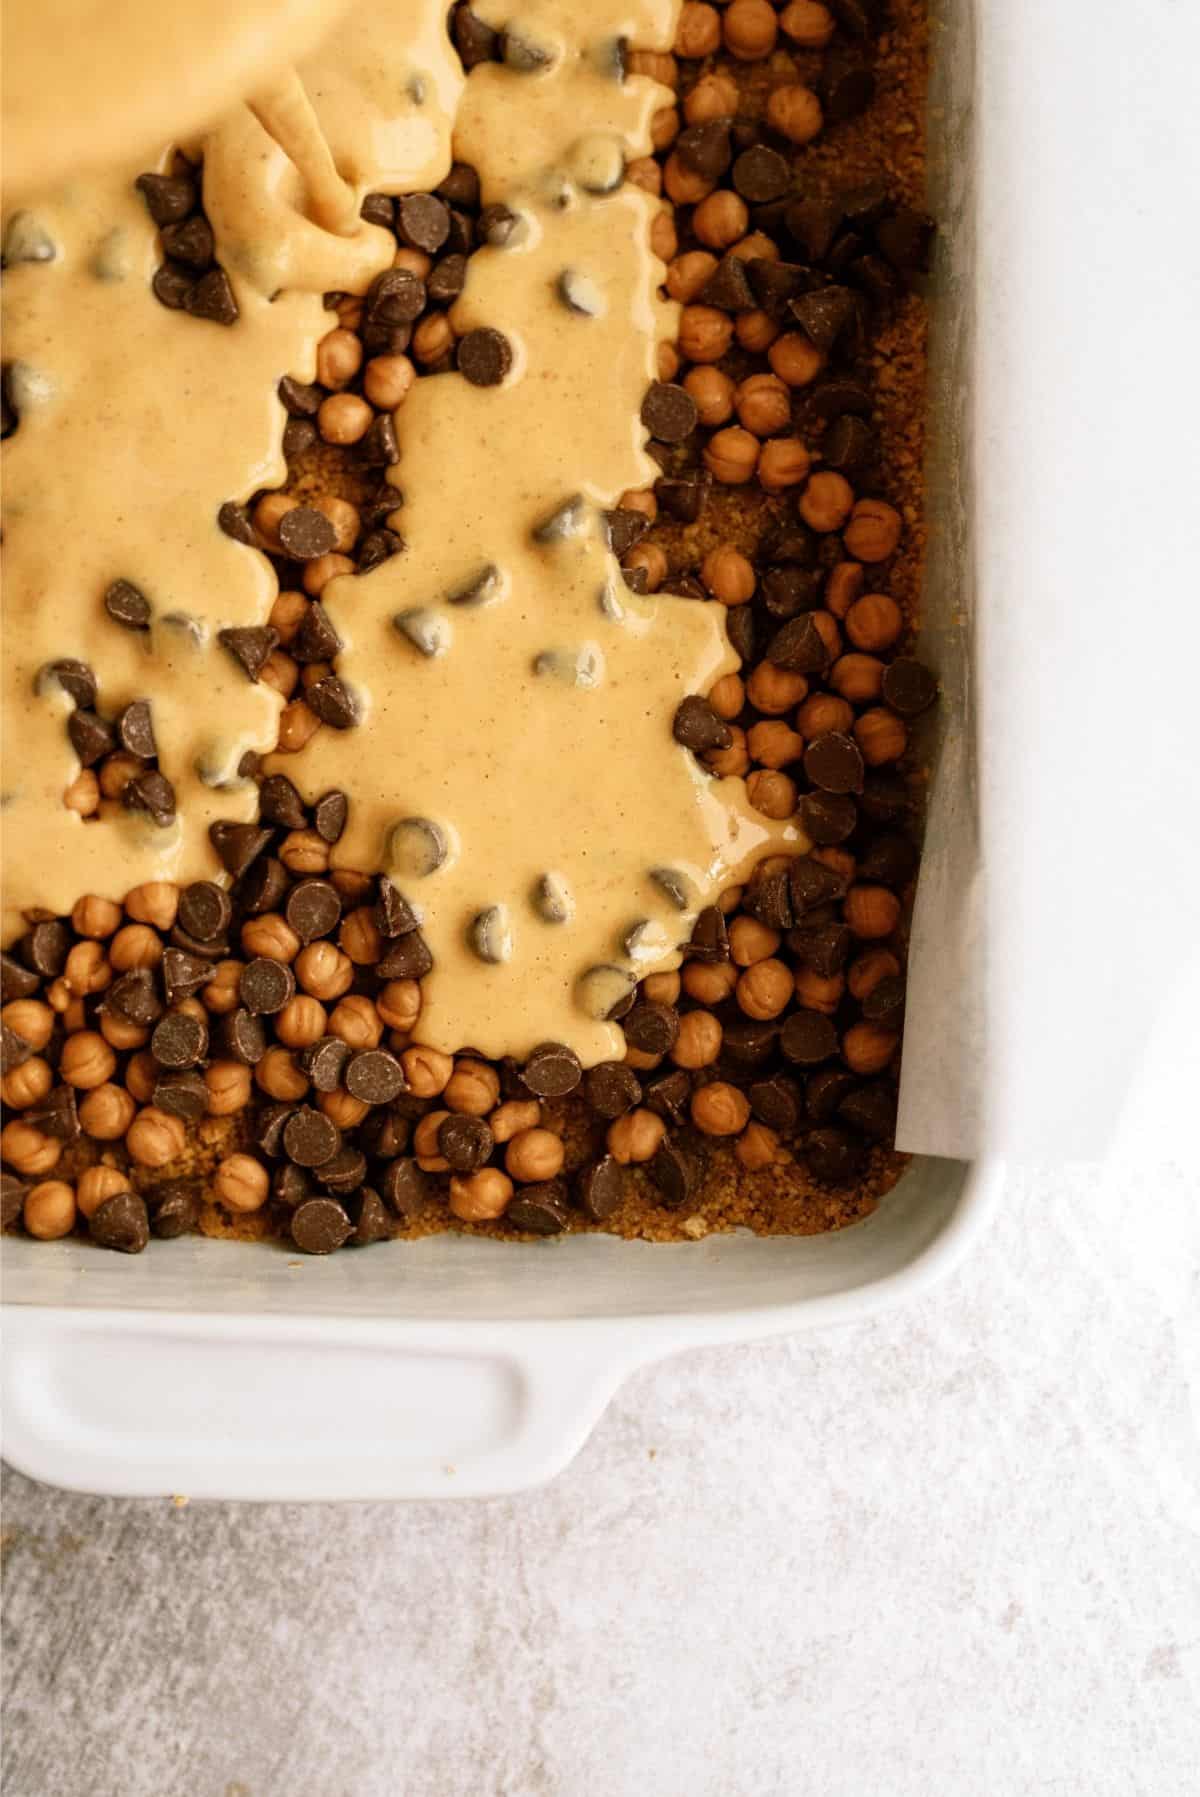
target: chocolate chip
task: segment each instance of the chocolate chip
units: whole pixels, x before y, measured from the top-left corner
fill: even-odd
[[[504,247],[510,239],[518,221],[518,215],[502,202],[484,207],[479,216],[479,232],[481,239],[491,247]]]
[[[217,521],[220,528],[227,536],[246,546],[257,547],[258,539],[246,507],[231,501],[222,503],[217,515]]]
[[[286,1153],[293,1162],[306,1168],[317,1168],[331,1159],[341,1146],[341,1135],[334,1123],[321,1112],[305,1105],[293,1113],[285,1127],[283,1139]]]
[[[397,1115],[394,1109],[376,1109],[367,1116],[359,1127],[359,1140],[368,1154],[381,1159],[392,1159],[401,1154],[408,1145],[411,1135],[411,1125],[407,1119]]]
[[[380,876],[378,883],[378,899],[374,914],[376,926],[384,937],[395,938],[409,933],[418,928],[418,921],[410,905],[390,880],[385,876]]]
[[[35,1052],[33,1045],[20,1036],[5,1023],[0,1030],[0,1074],[7,1074],[24,1064],[33,1057]]]
[[[660,1203],[669,1208],[677,1208],[690,1198],[698,1186],[703,1170],[703,1160],[701,1152],[680,1136],[666,1138],[645,1168],[648,1176],[657,1191]]]
[[[165,1073],[154,1086],[153,1102],[158,1108],[189,1122],[196,1122],[208,1112],[208,1089],[201,1074],[193,1070]]]
[[[56,979],[62,972],[71,946],[71,935],[65,924],[55,918],[35,923],[19,944],[19,952],[29,968],[46,980]]]
[[[506,906],[493,904],[477,914],[468,926],[467,939],[474,953],[487,965],[499,965],[511,959],[514,947],[513,936]]]
[[[641,405],[641,420],[652,436],[663,442],[674,444],[682,443],[695,430],[698,420],[698,410],[692,397],[681,385],[656,380],[648,389]]]
[[[451,207],[463,207],[472,210],[478,206],[480,198],[480,184],[477,172],[470,164],[455,160],[446,176],[438,185],[435,191]]]
[[[6,1230],[14,1226],[21,1218],[25,1196],[30,1188],[28,1183],[5,1171],[0,1177],[0,1227]]]
[[[299,1054],[299,1065],[317,1091],[328,1092],[336,1090],[341,1083],[342,1073],[352,1052],[347,1044],[338,1037],[326,1036],[304,1048]]]
[[[814,1011],[800,1010],[787,1017],[780,1033],[780,1048],[786,1059],[797,1065],[812,1066],[828,1059],[837,1052],[838,1044],[837,1031],[831,1019]]]
[[[610,1155],[606,1154],[598,1160],[587,1164],[578,1172],[573,1187],[574,1201],[592,1221],[599,1223],[606,1221],[620,1205],[625,1194],[626,1177],[624,1168]]]
[[[348,815],[348,801],[345,793],[338,789],[331,789],[319,797],[314,807],[313,818],[314,828],[324,841],[333,844],[339,840],[344,831]]]
[[[154,273],[151,284],[153,294],[163,306],[172,310],[187,310],[196,281],[196,275],[181,263],[166,261]]]
[[[798,294],[804,291],[813,278],[811,271],[797,264],[771,261],[764,258],[750,258],[745,262],[745,273],[755,302],[775,322],[781,324],[787,322],[789,302]]]
[[[77,1139],[81,1132],[74,1089],[65,1083],[54,1086],[41,1102],[22,1111],[22,1119],[45,1134],[61,1141],[68,1142]]]
[[[816,348],[826,355],[833,349],[835,343],[854,315],[857,304],[854,293],[849,289],[835,284],[799,295],[790,302],[790,311],[802,330]]]
[[[400,1061],[388,1051],[376,1048],[362,1051],[352,1056],[345,1070],[344,1083],[352,1096],[369,1105],[387,1104],[406,1089],[406,1080]]]
[[[848,1184],[861,1173],[867,1158],[865,1146],[847,1130],[832,1125],[813,1130],[805,1140],[803,1151],[813,1178],[822,1184],[841,1186]]]
[[[384,528],[370,531],[361,543],[358,553],[358,569],[360,574],[364,574],[386,561],[403,547],[402,539],[395,531]]]
[[[864,816],[875,822],[888,822],[900,818],[911,808],[912,798],[902,775],[881,770],[873,772],[866,777],[860,802],[860,808]]]
[[[183,1179],[177,1179],[163,1182],[150,1190],[147,1196],[151,1210],[150,1228],[153,1234],[160,1239],[174,1239],[194,1229],[199,1217],[201,1205],[200,1193],[195,1182]]]
[[[588,275],[574,268],[568,268],[561,271],[555,282],[555,291],[558,298],[569,311],[585,317],[596,317],[603,313],[605,305],[603,291]]]
[[[810,674],[822,672],[830,660],[829,651],[810,613],[805,613],[785,623],[772,639],[766,651],[767,661],[788,671]]]
[[[506,1223],[519,1230],[539,1235],[548,1236],[559,1234],[566,1228],[568,1217],[566,1185],[560,1178],[527,1185],[519,1189],[508,1205],[504,1214]]]
[[[148,628],[151,620],[151,607],[144,594],[131,582],[121,579],[110,584],[104,595],[104,607],[113,621],[129,629],[143,630]]]
[[[278,632],[272,626],[227,627],[218,632],[218,640],[231,654],[250,680],[257,681],[271,653],[280,641]]]
[[[444,244],[449,231],[449,210],[444,201],[430,193],[415,193],[399,197],[395,204],[395,231],[401,242],[413,249],[432,255]]]
[[[280,541],[287,554],[295,560],[308,561],[330,553],[334,548],[337,540],[334,526],[326,515],[314,507],[298,506],[285,513],[279,523],[278,530]]]
[[[786,1074],[780,1073],[752,1084],[747,1094],[753,1116],[782,1136],[790,1136],[796,1129],[804,1113],[804,1101],[798,1082]]]
[[[367,223],[387,229],[392,229],[394,224],[394,205],[391,197],[381,193],[369,193],[364,197],[360,210],[360,217]]]
[[[184,220],[197,204],[196,190],[192,181],[184,177],[176,177],[153,173],[143,173],[136,178],[135,185],[142,197],[152,220],[160,229]]]
[[[369,468],[381,468],[397,464],[401,458],[393,422],[390,414],[382,413],[375,416],[358,445],[358,456],[362,463]]]
[[[493,564],[488,564],[446,594],[448,602],[457,605],[477,607],[487,604],[499,596],[502,585],[501,571]]]
[[[130,1190],[116,1194],[99,1205],[91,1217],[89,1225],[91,1239],[101,1247],[125,1253],[140,1253],[146,1247],[149,1237],[149,1222],[145,1202]]]
[[[673,151],[684,168],[716,183],[729,166],[732,154],[730,120],[716,119],[699,124],[691,125],[684,129],[675,140]]]
[[[284,1101],[265,1105],[259,1109],[255,1121],[254,1140],[261,1152],[275,1159],[283,1153],[283,1133],[287,1123],[297,1107]]]
[[[164,993],[168,1004],[172,1005],[192,996],[216,976],[216,968],[211,962],[173,945],[164,950],[161,965]],[[118,1008],[117,996],[118,990],[124,991],[126,981],[138,977],[136,972],[124,976],[109,992],[107,1002],[112,1008]],[[132,1022],[149,1022],[159,1011],[153,1010],[151,1017],[141,1018],[131,1015],[123,1009],[122,1014],[127,1015]],[[153,982],[147,972],[146,978],[153,993]],[[139,999],[138,1004],[144,1004],[145,1000]]]
[[[712,478],[707,470],[698,470],[683,477],[663,477],[655,483],[655,493],[660,509],[669,517],[684,523],[695,523],[701,515],[711,492]]]
[[[191,288],[184,301],[184,307],[191,316],[214,322],[227,327],[233,325],[239,317],[239,309],[232,286],[224,270],[214,266]]]
[[[935,676],[922,663],[910,658],[899,658],[884,669],[882,680],[882,695],[886,703],[901,716],[906,718],[918,715],[930,706],[936,698],[938,689]]]
[[[433,957],[420,930],[412,930],[399,938],[377,965],[376,972],[378,977],[386,981],[397,979],[421,979],[431,971],[433,966]]]
[[[214,236],[210,225],[204,215],[196,215],[186,220],[164,226],[161,231],[162,246],[167,256],[201,274],[212,264],[215,252]]]
[[[502,34],[502,56],[506,65],[518,73],[533,74],[548,66],[551,60],[551,52],[540,43],[509,25]]]
[[[144,1030],[162,1015],[162,1001],[154,988],[154,977],[148,967],[131,967],[128,973],[115,980],[104,996],[104,1009]],[[172,990],[171,971],[167,962],[172,954],[178,954],[178,949],[167,949],[162,957],[163,987],[172,1001],[181,995]],[[205,981],[200,979],[182,997],[190,997]],[[206,962],[202,964],[209,979],[216,971]]]
[[[724,916],[718,907],[710,906],[702,909],[697,916],[689,943],[684,951],[684,960],[693,960],[709,963],[723,962],[729,959],[729,946],[727,928]]]
[[[564,1044],[547,1042],[537,1046],[526,1059],[522,1072],[522,1079],[529,1091],[539,1098],[551,1098],[563,1096],[576,1089],[582,1078],[582,1065],[576,1053]]]
[[[755,659],[756,637],[755,625],[752,609],[748,604],[727,609],[725,618],[726,634],[731,645],[743,663],[749,664]]]
[[[271,1184],[272,1196],[283,1204],[293,1209],[312,1195],[312,1185],[306,1173],[292,1163],[288,1162],[274,1170]]]
[[[153,759],[157,751],[149,703],[144,700],[136,700],[124,708],[118,717],[116,725],[117,734],[122,747],[130,753],[141,759]]]
[[[835,419],[826,432],[821,445],[822,456],[825,466],[849,475],[856,475],[873,464],[877,455],[877,444],[874,434],[860,417],[846,414]]]
[[[238,993],[241,1003],[254,1015],[274,1015],[281,1011],[295,993],[295,979],[290,967],[283,963],[259,956],[249,962],[239,976]]]
[[[845,1098],[856,1089],[858,1083],[853,1075],[842,1066],[824,1066],[808,1076],[805,1088],[806,1107],[810,1118],[816,1123],[830,1122]]]
[[[299,630],[288,648],[294,659],[303,663],[331,661],[342,648],[341,639],[320,602],[313,602],[306,611]]]
[[[649,521],[643,512],[630,508],[618,508],[605,513],[605,523],[608,545],[613,554],[620,557],[634,547],[649,527]]]
[[[457,347],[457,364],[459,371],[472,385],[486,387],[500,384],[512,367],[512,351],[507,339],[499,332],[490,328],[479,328],[466,333],[460,340]]]
[[[311,878],[297,882],[288,895],[285,910],[286,921],[304,944],[327,935],[338,926],[342,912],[342,902],[336,888],[327,879]]]
[[[67,731],[70,742],[83,767],[92,767],[116,748],[115,733],[112,726],[93,712],[86,710],[75,710],[67,720]]]
[[[772,1059],[778,1039],[779,1029],[777,1023],[755,1022],[748,1021],[726,1025],[722,1038],[721,1061],[723,1066],[741,1072],[754,1071],[762,1068]]]
[[[716,714],[708,700],[698,695],[689,695],[680,704],[675,713],[672,728],[675,740],[687,749],[698,752],[728,748],[733,739],[729,725]]]
[[[859,115],[870,105],[875,93],[875,78],[872,70],[860,61],[831,52],[827,57],[821,84],[822,109],[826,126],[839,124]]]
[[[770,616],[782,621],[793,619],[820,606],[821,602],[821,577],[820,572],[792,564],[767,568],[760,579],[759,598],[763,608]]]
[[[905,887],[916,871],[918,862],[917,846],[906,836],[896,831],[888,831],[875,838],[860,855],[858,861],[858,878],[878,882],[897,888]]]
[[[555,925],[570,922],[574,915],[574,900],[568,884],[562,876],[552,871],[542,875],[536,882],[531,895],[532,907],[543,922]]]
[[[793,916],[787,873],[781,871],[761,877],[748,886],[742,901],[742,910],[771,929],[785,931],[792,926]]]
[[[318,434],[316,428],[311,422],[301,419],[289,419],[284,429],[282,440],[282,446],[285,457],[290,461],[294,461],[311,450],[317,441]]]
[[[471,1116],[452,1114],[444,1119],[438,1129],[437,1140],[439,1153],[448,1163],[452,1171],[458,1173],[471,1173],[485,1164],[493,1149],[494,1141],[491,1130],[483,1119]]]
[[[791,171],[787,158],[778,152],[763,145],[758,145],[742,152],[734,162],[731,176],[733,187],[750,204],[762,204],[779,200],[788,192],[791,185]]]
[[[323,388],[318,383],[302,383],[287,375],[279,381],[277,389],[278,395],[290,417],[310,419],[315,418],[326,395]]]
[[[879,981],[862,1002],[863,1016],[869,1021],[899,1029],[905,1005],[905,982],[902,976],[888,975]]]
[[[356,1147],[343,1145],[331,1158],[314,1171],[318,1183],[328,1191],[343,1195],[352,1192],[362,1185],[367,1173],[367,1163],[365,1155]]]
[[[423,280],[410,270],[401,268],[383,270],[370,285],[365,303],[364,340],[366,347],[373,352],[392,347],[397,333],[405,346],[408,340],[408,329],[425,308],[427,295]]]
[[[792,201],[785,211],[786,229],[805,254],[815,262],[820,262],[825,258],[843,216],[842,207],[836,200],[820,195],[811,195]]]
[[[271,833],[257,823],[230,823],[220,822],[208,824],[208,839],[221,859],[224,870],[238,881],[271,841]]]
[[[849,955],[851,936],[847,926],[835,923],[795,929],[788,934],[788,948],[799,962],[824,978],[832,977],[842,970]]]
[[[253,864],[239,883],[239,899],[243,910],[249,915],[260,915],[276,910],[290,886],[290,876],[282,864],[274,856],[262,855]]]
[[[150,1044],[151,1054],[160,1067],[178,1070],[193,1067],[204,1058],[208,1047],[208,1029],[199,1018],[183,1012],[172,1012],[163,1017],[155,1027]]]
[[[841,732],[827,732],[808,743],[803,758],[804,771],[812,784],[823,791],[838,794],[862,793],[863,787],[863,762],[861,752],[853,738]]]
[[[44,664],[38,671],[34,683],[36,692],[42,694],[59,689],[65,691],[79,709],[86,710],[94,707],[97,697],[97,685],[94,673],[88,664],[75,658],[61,658]]]
[[[392,1161],[384,1176],[381,1189],[382,1196],[399,1217],[406,1218],[416,1215],[434,1193],[434,1184],[412,1158],[404,1157]]]
[[[600,1062],[586,1070],[583,1078],[584,1096],[593,1110],[606,1119],[615,1119],[640,1104],[642,1093],[641,1085],[633,1070],[622,1062]]]
[[[465,253],[456,253],[443,256],[435,265],[427,278],[427,289],[430,302],[438,306],[448,306],[461,295],[466,283],[467,257]]]
[[[848,377],[834,377],[821,382],[810,390],[810,403],[820,416],[833,419],[846,415],[869,418],[874,410],[874,400],[870,389],[861,382]]]
[[[260,816],[264,822],[290,830],[304,829],[307,825],[307,814],[294,784],[283,774],[271,774],[262,781],[259,788],[259,804]]]
[[[159,828],[167,827],[175,817],[176,804],[174,788],[171,782],[158,771],[146,771],[136,776],[124,787],[121,797],[126,808],[147,813]]]
[[[364,1246],[390,1239],[392,1231],[387,1211],[378,1192],[372,1187],[364,1186],[350,1206],[354,1221],[353,1242],[355,1246]]]
[[[679,1015],[673,1006],[650,1001],[643,1001],[634,1006],[621,1023],[627,1045],[643,1053],[658,1056],[666,1054],[674,1044],[679,1032]]]
[[[880,1080],[861,1087],[847,1094],[839,1104],[837,1114],[849,1126],[876,1141],[886,1141],[891,1139],[894,1133],[896,1118],[896,1096],[894,1088]]]
[[[818,790],[802,796],[799,805],[799,815],[802,828],[813,843],[823,846],[841,844],[851,835],[857,824],[857,808],[852,798],[847,794],[825,792]]]
[[[0,1002],[7,1004],[16,1000],[33,996],[37,992],[39,983],[37,971],[21,965],[9,951],[0,954]],[[66,952],[64,948],[63,960]]]
[[[799,522],[786,522],[765,536],[760,547],[760,554],[764,560],[794,568],[814,569],[819,559],[818,538]]]
[[[467,5],[458,5],[453,10],[451,17],[453,41],[466,73],[482,62],[499,59],[501,34],[475,15]]]
[[[351,1219],[341,1204],[329,1197],[315,1197],[302,1201],[291,1214],[290,1226],[293,1242],[303,1252],[310,1254],[327,1254],[341,1247],[353,1231]]]
[[[224,1057],[233,1059],[245,1065],[257,1065],[266,1052],[267,1042],[265,1030],[261,1020],[240,1005],[236,1010],[222,1017],[218,1026],[221,1053]]]
[[[647,1109],[675,1124],[682,1123],[687,1114],[691,1093],[691,1082],[686,1072],[676,1070],[646,1085],[642,1101]]]
[[[756,298],[750,285],[743,259],[731,254],[723,259],[699,293],[698,302],[733,314],[756,309]]]
[[[210,941],[222,935],[228,930],[233,914],[232,902],[228,893],[213,881],[199,881],[186,886],[180,896],[177,915],[179,923],[192,936],[200,942]]]
[[[876,240],[883,254],[896,269],[907,277],[928,272],[930,254],[935,228],[932,217],[901,206],[892,215],[881,220],[875,229]]]
[[[320,720],[335,729],[345,730],[359,723],[360,710],[357,698],[348,686],[337,676],[326,676],[307,689],[306,698],[310,707]]]
[[[808,911],[841,898],[846,890],[847,882],[843,874],[810,856],[800,856],[792,859],[788,868],[788,880],[792,909],[797,921]]]

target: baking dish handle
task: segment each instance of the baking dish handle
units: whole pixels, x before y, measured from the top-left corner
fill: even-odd
[[[11,1309],[7,1311],[3,1381],[6,1456],[20,1471],[52,1484],[100,1494],[238,1499],[382,1499],[493,1495],[525,1489],[554,1476],[580,1449],[620,1381],[642,1353],[615,1363],[612,1336],[578,1323],[471,1328],[286,1316],[235,1319],[223,1317]]]

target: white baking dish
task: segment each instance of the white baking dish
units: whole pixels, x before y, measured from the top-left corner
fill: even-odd
[[[99,1253],[80,1242],[5,1241],[5,1455],[24,1472],[59,1485],[103,1493],[269,1499],[468,1496],[517,1490],[551,1476],[577,1451],[621,1379],[638,1364],[680,1349],[855,1319],[924,1288],[958,1259],[979,1232],[1000,1179],[998,1165],[918,1158],[873,1216],[851,1229],[819,1237],[761,1240],[740,1233],[672,1247],[587,1236],[520,1246],[450,1236],[309,1260],[282,1248],[192,1240],[156,1244],[136,1260]],[[925,652],[938,664],[944,687],[937,809],[960,838],[972,780],[967,689],[971,573],[967,464],[972,250],[972,8],[935,4],[935,69],[931,108],[931,189],[942,229],[935,282],[934,423],[929,510],[939,525],[931,548]],[[938,879],[953,874],[955,860],[929,843]]]

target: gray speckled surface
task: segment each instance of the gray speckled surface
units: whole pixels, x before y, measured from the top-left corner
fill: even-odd
[[[1184,1797],[1200,1760],[1200,1456],[1191,1403],[1199,1370],[1200,1183],[1192,1169],[1031,1174],[1013,1182],[999,1221],[965,1270],[916,1307],[831,1334],[686,1356],[641,1373],[625,1387],[575,1465],[551,1487],[523,1498],[458,1505],[327,1507],[170,1504],[73,1497],[6,1476],[5,1797],[783,1797],[1130,1797]]]

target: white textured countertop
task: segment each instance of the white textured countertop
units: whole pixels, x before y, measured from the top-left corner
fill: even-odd
[[[1200,1180],[1192,1168],[1134,1170],[1050,1172],[1013,1178],[992,1232],[951,1282],[909,1309],[828,1334],[693,1354],[639,1374],[623,1390],[579,1459],[553,1486],[525,1497],[460,1505],[264,1507],[86,1499],[6,1476],[5,1797],[748,1797],[1130,1797],[1180,1797],[1195,1790],[1200,1751],[1200,1450],[1193,1404],[1200,1363]]]

